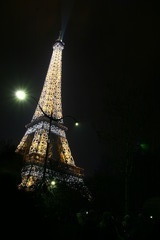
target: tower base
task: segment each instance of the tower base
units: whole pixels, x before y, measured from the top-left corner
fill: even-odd
[[[64,166],[61,170],[61,168],[53,170],[47,168],[45,172],[45,179],[44,176],[44,169],[42,166],[32,165],[26,165],[22,170],[21,177],[22,175],[22,180],[21,184],[19,184],[18,188],[22,190],[30,191],[34,191],[39,190],[37,189],[51,191],[59,185],[57,184],[65,184],[69,187],[80,192],[83,197],[89,199],[87,200],[91,200],[91,195],[88,189],[85,185],[82,176],[79,174],[75,174],[74,171],[71,175],[71,169],[64,169]],[[74,166],[71,167],[74,168]]]

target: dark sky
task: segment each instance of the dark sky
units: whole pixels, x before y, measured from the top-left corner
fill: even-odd
[[[38,99],[42,89],[51,55],[54,42],[57,38],[60,29],[65,29],[64,39],[65,45],[63,52],[62,95],[64,115],[73,115],[81,122],[79,128],[74,129],[71,122],[66,122],[70,128],[67,134],[72,153],[77,165],[85,168],[86,173],[91,173],[102,167],[104,163],[109,167],[109,162],[117,162],[125,156],[127,142],[133,149],[138,143],[145,142],[149,144],[151,151],[155,152],[159,150],[160,136],[160,104],[159,87],[160,73],[159,69],[160,63],[160,19],[159,10],[154,1],[114,0],[85,1],[81,0],[72,1],[48,0],[23,0],[6,0],[1,7],[1,66],[0,74],[1,86],[0,90],[1,124],[1,134],[0,139],[11,139],[17,144],[25,133],[25,125],[30,122],[36,106],[34,102],[17,103],[13,96],[16,88],[24,88]]]

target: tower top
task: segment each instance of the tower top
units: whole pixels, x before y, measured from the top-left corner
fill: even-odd
[[[54,42],[59,42],[60,43],[64,46],[65,45],[62,39],[63,39],[63,35],[61,30],[60,30],[58,39]]]

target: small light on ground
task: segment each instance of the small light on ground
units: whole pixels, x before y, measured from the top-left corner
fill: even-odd
[[[51,180],[51,185],[54,186],[55,186],[56,182],[53,180],[52,182]]]

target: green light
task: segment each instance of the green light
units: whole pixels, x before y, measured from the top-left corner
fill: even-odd
[[[79,126],[79,123],[77,122],[76,121],[75,126]]]
[[[149,145],[145,143],[141,143],[143,144],[140,144],[140,147],[143,148],[141,149],[146,151],[147,149],[148,151]]]
[[[16,98],[21,101],[25,100],[27,96],[26,92],[23,90],[17,90],[15,93]]]

